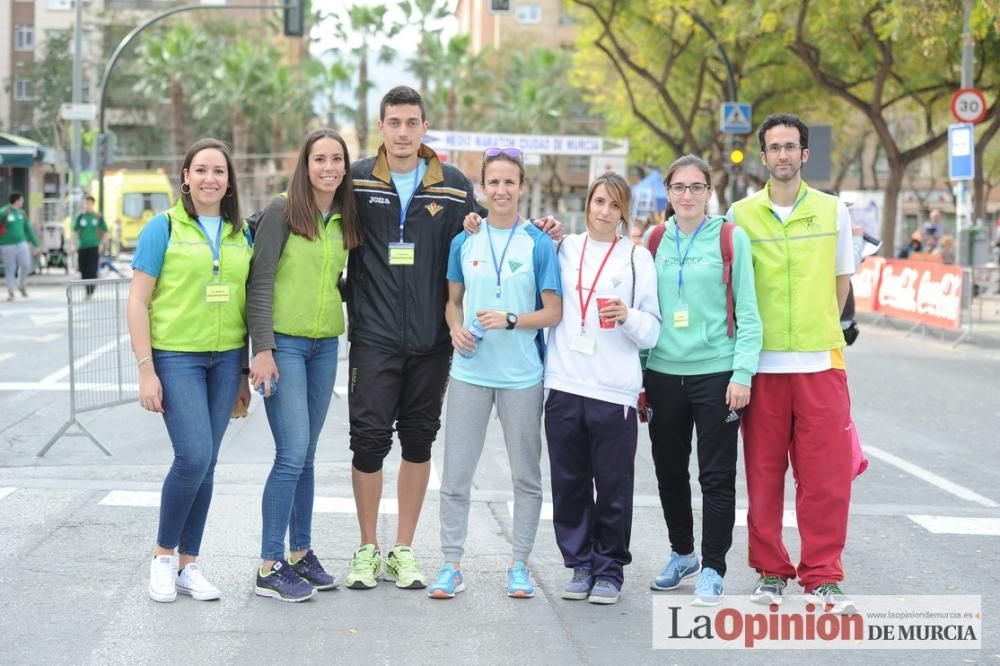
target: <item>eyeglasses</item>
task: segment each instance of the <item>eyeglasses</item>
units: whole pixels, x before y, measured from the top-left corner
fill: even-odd
[[[501,154],[515,160],[520,160],[523,158],[523,154],[521,150],[514,148],[506,148],[492,147],[486,149],[484,152],[484,158],[494,158],[500,156]]]
[[[784,144],[771,144],[766,146],[766,153],[777,155],[783,150],[788,153],[791,153],[801,148],[800,144],[792,143],[788,143]]]
[[[699,195],[705,193],[709,186],[705,183],[694,183],[687,185],[680,183],[672,183],[667,188],[670,193],[681,197],[689,188],[693,195]]]

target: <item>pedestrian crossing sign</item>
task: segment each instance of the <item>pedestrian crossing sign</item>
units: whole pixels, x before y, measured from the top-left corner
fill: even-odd
[[[745,134],[752,132],[751,113],[751,104],[747,103],[731,102],[724,102],[721,107],[721,132],[728,133]]]

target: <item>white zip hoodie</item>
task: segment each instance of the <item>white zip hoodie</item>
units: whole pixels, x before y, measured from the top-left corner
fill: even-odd
[[[583,233],[565,237],[558,250],[563,296],[563,314],[561,322],[549,331],[545,368],[544,387],[630,407],[635,407],[642,384],[642,372],[638,350],[652,348],[658,340],[661,324],[657,292],[656,273],[652,257],[646,248],[634,245],[628,238],[619,238],[600,276],[587,309],[583,334],[595,341],[594,353],[590,355],[571,349],[573,339],[581,334],[581,294],[585,303],[601,264],[613,243],[596,241]],[[611,329],[600,329],[597,296],[616,296],[629,306],[627,320]],[[587,238],[582,280],[578,279],[581,255]],[[634,266],[634,302],[633,297],[633,262]]]

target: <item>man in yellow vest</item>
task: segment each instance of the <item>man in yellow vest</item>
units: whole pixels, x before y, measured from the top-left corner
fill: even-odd
[[[769,115],[758,131],[762,162],[772,176],[762,190],[734,204],[727,216],[746,231],[751,240],[757,294],[764,339],[751,401],[742,418],[748,496],[749,562],[760,576],[750,599],[763,604],[780,604],[787,581],[797,577],[807,594],[833,612],[854,613],[854,605],[838,586],[844,575],[841,559],[846,540],[852,476],[851,466],[850,405],[843,355],[844,340],[839,321],[855,267],[850,219],[846,206],[837,198],[807,186],[801,177],[801,167],[808,159],[808,127],[794,114]],[[801,542],[799,566],[793,565],[781,538],[785,475],[790,461],[796,481],[796,512]]]

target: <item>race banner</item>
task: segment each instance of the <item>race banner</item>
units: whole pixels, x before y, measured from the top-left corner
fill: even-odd
[[[874,312],[877,308],[877,296],[882,267],[886,260],[884,258],[872,256],[865,258],[855,274],[851,277],[855,301],[855,311],[860,312]]]
[[[961,267],[931,263],[889,259],[884,261],[874,293],[875,305],[873,310],[890,316],[948,329],[959,329],[961,325],[962,281],[963,273]]]

